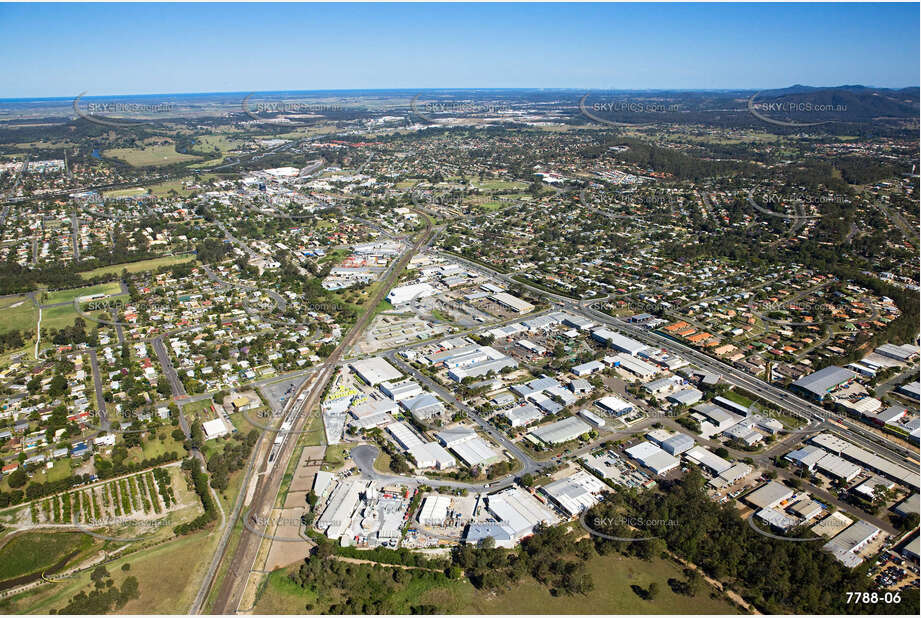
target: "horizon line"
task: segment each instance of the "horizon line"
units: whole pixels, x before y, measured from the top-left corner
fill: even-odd
[[[768,92],[798,87],[820,90],[859,88],[878,90],[900,91],[917,88],[921,91],[921,85],[912,85],[900,87],[887,87],[858,84],[847,84],[824,86],[813,86],[798,83],[782,87],[745,88],[739,87],[713,88],[605,88],[555,87],[551,86],[535,87],[437,87],[417,88],[409,87],[387,88],[324,88],[300,90],[288,89],[261,90],[251,91],[246,90],[183,92],[168,92],[108,94],[93,95],[88,93],[65,96],[0,97],[0,103],[39,101],[72,101],[79,97],[83,99],[94,99],[120,97],[143,97],[162,96],[166,97],[189,96],[249,95],[289,93],[294,94],[319,93],[402,92],[556,92],[566,93],[607,92],[663,93],[667,92],[692,93],[698,92],[713,93],[747,93]]]

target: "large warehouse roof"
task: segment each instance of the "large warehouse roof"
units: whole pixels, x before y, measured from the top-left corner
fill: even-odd
[[[770,508],[787,499],[793,496],[795,492],[787,486],[775,481],[771,481],[746,496],[745,500],[756,507],[763,508]]]
[[[386,381],[393,381],[402,378],[403,374],[392,366],[383,357],[373,357],[352,362],[351,367],[363,380],[372,386],[379,384]]]
[[[554,444],[563,443],[574,439],[581,435],[590,431],[591,427],[586,423],[577,417],[573,416],[533,430],[531,433],[542,441],[549,444]]]
[[[856,373],[844,368],[834,366],[830,366],[798,379],[792,385],[807,391],[821,398],[836,387],[856,377]]]

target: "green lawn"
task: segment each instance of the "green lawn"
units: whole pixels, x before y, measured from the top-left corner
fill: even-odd
[[[81,277],[88,279],[98,276],[113,273],[118,274],[125,270],[131,273],[146,271],[154,271],[161,267],[190,262],[195,260],[194,256],[188,255],[181,255],[179,256],[167,256],[134,262],[120,264],[98,268],[93,270],[80,273]]]

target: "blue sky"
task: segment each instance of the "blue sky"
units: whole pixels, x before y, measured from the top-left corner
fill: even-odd
[[[371,88],[532,87],[643,89],[776,88],[798,83],[819,86],[858,84],[888,87],[918,86],[919,78],[918,4],[527,4],[210,4],[0,4],[0,97],[72,96],[87,90],[91,95],[197,92]]]

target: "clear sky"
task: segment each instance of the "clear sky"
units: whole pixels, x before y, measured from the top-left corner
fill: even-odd
[[[204,4],[0,4],[0,98],[118,94],[329,89],[531,87],[646,89],[778,88],[798,83],[817,86],[856,84],[891,87],[919,85],[919,4],[220,4]]]

